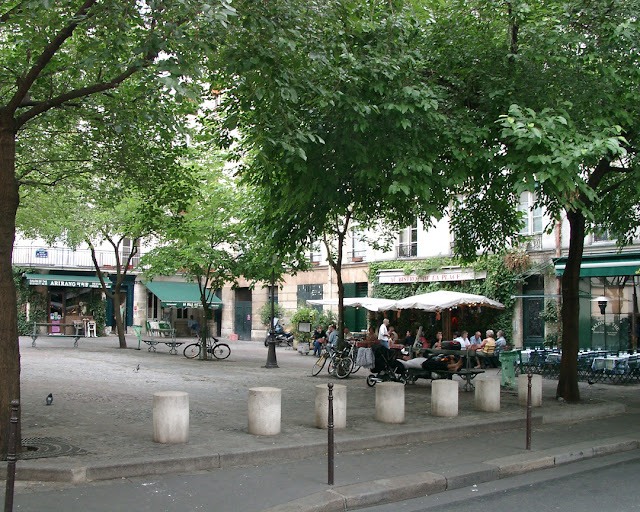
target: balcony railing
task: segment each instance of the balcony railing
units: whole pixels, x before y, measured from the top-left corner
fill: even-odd
[[[66,269],[94,269],[91,253],[89,249],[74,250],[67,248],[40,248],[32,246],[14,246],[12,258],[12,263],[17,266]],[[98,263],[102,269],[115,268],[116,262],[115,253],[108,251],[96,251],[96,258]],[[136,255],[132,261],[134,269],[139,262],[139,256]]]
[[[417,256],[417,243],[411,243],[407,244],[399,244],[396,248],[396,253],[398,258],[408,258]]]
[[[366,249],[364,250],[357,250],[349,252],[347,256],[348,257],[348,261],[354,263],[366,261]]]

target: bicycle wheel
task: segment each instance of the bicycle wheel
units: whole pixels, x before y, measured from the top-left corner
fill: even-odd
[[[351,372],[353,365],[353,360],[349,357],[344,357],[336,360],[334,364],[335,366],[335,374],[338,378],[343,379],[349,376]]]
[[[226,344],[222,343],[218,343],[212,347],[211,352],[215,358],[220,360],[225,359],[230,356],[230,347]]]
[[[371,375],[368,375],[366,380],[369,387],[374,387],[377,382],[376,378],[373,374],[369,374]]]
[[[319,374],[323,368],[325,364],[327,359],[325,355],[323,353],[318,359],[314,365],[312,369],[312,376],[315,376]]]
[[[201,347],[200,343],[194,343],[186,346],[183,352],[183,355],[187,358],[192,359],[198,357],[200,354]]]

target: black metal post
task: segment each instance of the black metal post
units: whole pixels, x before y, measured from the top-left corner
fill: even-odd
[[[334,485],[334,426],[333,403],[333,383],[328,383],[328,485]]]
[[[16,453],[16,437],[18,420],[19,400],[13,400],[11,404],[10,433],[9,431],[7,462],[8,460],[7,471],[6,486],[4,512],[12,512],[13,508],[13,504],[15,477],[16,463],[17,458]]]
[[[532,375],[530,372],[528,375],[527,408],[526,419],[526,450],[531,450],[531,438],[532,416],[532,401],[531,397],[532,385]]]
[[[275,281],[275,271],[273,268],[271,279],[271,306],[270,329],[270,334],[269,332],[270,339],[268,345],[268,351],[267,360],[265,368],[279,368],[277,363],[275,341],[275,327],[274,323],[275,311],[275,299],[274,295]]]

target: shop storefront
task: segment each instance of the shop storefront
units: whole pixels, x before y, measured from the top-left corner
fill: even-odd
[[[147,320],[161,320],[168,321],[177,331],[179,336],[189,334],[189,320],[192,316],[199,325],[203,325],[204,319],[200,292],[198,284],[174,281],[149,281],[144,283],[148,291],[147,300]],[[211,317],[206,319],[214,333],[219,334],[219,312],[222,307],[222,301],[215,294],[210,294],[209,301],[209,310]]]
[[[616,254],[584,255],[580,273],[580,323],[579,330],[580,348],[595,348],[613,351],[633,349],[637,349],[640,324],[638,316],[638,295],[640,284],[640,253],[634,252]],[[554,260],[556,275],[562,277],[566,264],[566,258],[559,258]]]
[[[45,311],[47,322],[52,324],[49,328],[50,333],[60,333],[60,328],[55,324],[71,324],[75,321],[81,321],[85,319],[94,320],[92,308],[102,301],[101,284],[97,276],[73,274],[35,274],[27,273],[25,276],[30,286],[37,287],[37,291],[45,298]]]

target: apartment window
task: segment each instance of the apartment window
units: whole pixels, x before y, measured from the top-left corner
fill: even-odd
[[[310,284],[306,285],[298,285],[297,290],[297,302],[299,306],[306,307],[310,306],[305,302],[308,300],[317,300],[323,298],[323,285],[319,284]],[[323,306],[311,306],[312,308],[322,312]]]
[[[518,210],[523,213],[523,220],[524,224],[520,232],[521,235],[531,235],[543,233],[543,212],[542,207],[535,205],[536,199],[534,193],[528,192],[524,192],[521,196]]]
[[[121,257],[122,265],[126,263],[134,247],[130,238],[124,238],[122,241],[122,248]],[[134,268],[139,264],[140,258],[140,240],[136,240],[135,244],[136,252],[132,259],[131,264]]]
[[[399,232],[399,243],[397,249],[397,257],[401,258],[406,257],[413,257],[417,256],[417,219],[412,225]]]
[[[312,244],[312,245],[310,253],[310,260],[312,264],[319,264],[321,261],[322,255],[320,242],[316,242]]]
[[[352,261],[363,261],[366,256],[367,246],[366,242],[363,239],[363,233],[356,228],[351,229],[352,249],[352,253],[351,255]]]
[[[615,237],[612,237],[608,229],[603,228],[598,226],[594,229],[593,238],[593,242],[596,243],[614,242],[616,240]]]

